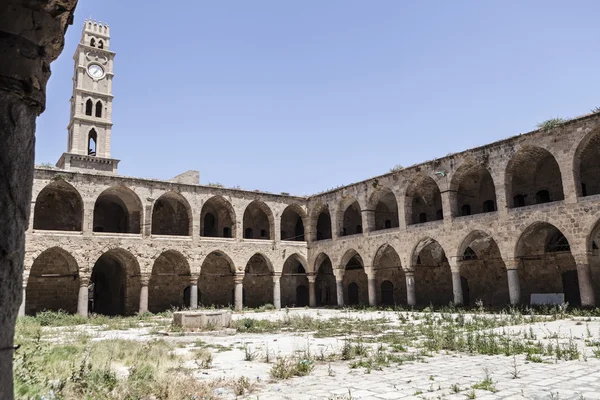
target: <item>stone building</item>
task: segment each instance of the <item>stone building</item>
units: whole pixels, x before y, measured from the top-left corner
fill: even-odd
[[[109,26],[86,20],[74,58],[75,66],[67,149],[54,168],[36,168],[26,249],[22,313],[33,314],[44,309],[60,309],[84,315],[94,312],[112,315],[203,305],[229,305],[255,307],[271,302],[276,307],[369,304],[474,304],[478,299],[490,307],[529,302],[532,294],[562,293],[570,305],[592,306],[600,294],[600,114],[590,114],[553,126],[434,160],[309,197],[280,195],[199,185],[199,174],[192,170],[167,181],[127,177],[116,174],[119,161],[111,158],[113,54],[110,49]]]

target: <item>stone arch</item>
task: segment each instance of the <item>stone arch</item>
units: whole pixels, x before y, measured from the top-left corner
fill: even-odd
[[[315,260],[315,267],[316,277],[315,286],[316,302],[317,306],[333,306],[337,304],[337,295],[336,278],[334,272],[334,267],[330,258],[326,253],[320,253]]]
[[[284,307],[290,306],[301,307],[309,306],[308,289],[309,285],[307,275],[307,262],[302,256],[297,253],[294,253],[287,258],[283,265],[280,284],[281,290],[281,306]]]
[[[143,208],[140,199],[134,191],[124,186],[112,186],[104,191],[98,196],[94,207],[93,232],[133,233],[139,234],[141,225]]]
[[[173,191],[170,191],[165,193],[157,199],[154,205],[152,213],[152,234],[159,235],[191,236],[192,228],[192,215],[191,208],[185,197],[181,194]]]
[[[434,179],[425,175],[420,174],[413,178],[406,190],[405,211],[405,217],[408,225],[434,221],[443,219],[443,210],[440,190]]]
[[[476,301],[480,300],[487,306],[502,306],[510,303],[506,267],[499,246],[492,236],[486,232],[480,230],[476,230],[469,233],[461,242],[458,249],[457,256],[460,267],[463,295],[463,306],[474,305]]]
[[[455,172],[452,177],[450,185],[450,190],[452,209],[452,215],[455,217],[497,211],[495,186],[491,175],[487,168],[483,165],[470,160],[462,164]]]
[[[45,310],[57,311],[63,310],[69,313],[75,313],[77,309],[79,282],[79,274],[77,261],[69,252],[60,247],[51,247],[40,253],[35,259],[29,272],[26,289],[25,314],[34,315],[38,312]]]
[[[283,212],[281,218],[281,224],[280,228],[281,232],[281,240],[296,241],[305,241],[305,228],[306,214],[300,206],[296,204],[291,204]]]
[[[214,250],[206,256],[202,264],[198,285],[199,292],[198,295],[198,303],[204,306],[227,306],[235,304],[234,297],[234,285],[235,265],[231,258],[224,252],[220,250]]]
[[[243,279],[244,297],[243,301],[245,306],[253,308],[259,307],[266,304],[273,304],[273,267],[271,262],[266,256],[261,253],[255,253],[248,261],[245,268],[245,274]]]
[[[254,239],[273,240],[274,217],[271,209],[267,205],[267,204],[259,200],[253,200],[246,208],[244,212],[243,219],[244,238],[249,239]]]
[[[509,208],[521,207],[546,202],[559,201],[564,199],[562,183],[562,178],[559,166],[554,156],[547,150],[540,147],[532,146],[524,146],[516,152],[507,164],[505,180]],[[546,191],[548,196],[544,195]]]
[[[453,296],[452,279],[450,266],[445,251],[438,241],[430,237],[421,239],[415,247],[411,257],[414,269],[415,291],[417,302],[423,305],[433,304],[436,305],[445,305],[454,300]]]
[[[369,202],[369,208],[373,215],[373,221],[369,224],[374,231],[399,227],[398,203],[395,194],[390,188],[384,187],[374,192],[371,196]]]
[[[49,184],[38,194],[34,208],[33,223],[33,229],[41,230],[82,231],[83,211],[83,201],[78,191],[69,183],[61,179],[58,179]]]
[[[185,256],[179,252],[174,250],[167,250],[160,254],[154,262],[148,288],[149,294],[148,307],[149,311],[155,313],[165,311],[174,308],[180,309],[189,306],[189,299],[187,305],[184,299],[184,292],[186,288],[190,283],[191,272],[189,264]]]
[[[406,286],[406,278],[402,266],[400,257],[395,249],[390,244],[383,244],[377,251],[373,259],[372,266],[375,274],[377,297],[377,304],[386,305],[405,304],[407,299]]]
[[[587,134],[579,143],[573,159],[573,167],[577,196],[582,197],[600,194],[600,129],[597,129]]]
[[[216,195],[207,200],[204,204],[201,211],[201,220],[200,235],[207,237],[222,237],[229,238],[236,237],[236,220],[235,211],[231,203],[222,196]]]
[[[321,240],[332,239],[332,224],[330,211],[328,206],[324,204],[320,204],[313,209],[311,220],[311,225],[313,228],[312,239],[315,241]]]
[[[351,306],[356,305],[368,305],[368,278],[365,271],[363,258],[361,256],[356,250],[350,249],[342,256],[341,265],[344,271],[343,275],[344,303]]]
[[[94,265],[91,276],[90,311],[94,313],[109,315],[131,315],[139,310],[140,291],[141,287],[140,276],[140,267],[136,258],[127,250],[120,248],[115,248],[107,251],[100,256]]]
[[[359,202],[353,196],[347,196],[339,202],[337,215],[339,223],[340,232],[340,236],[344,236],[358,234],[362,234],[363,230],[362,214]]]
[[[574,306],[580,305],[580,298],[576,264],[570,248],[570,242],[562,231],[554,225],[546,222],[534,222],[523,231],[516,244],[515,254],[519,261],[519,267],[518,271],[521,290],[521,298],[528,305],[531,294],[540,293],[564,293],[565,301]]]

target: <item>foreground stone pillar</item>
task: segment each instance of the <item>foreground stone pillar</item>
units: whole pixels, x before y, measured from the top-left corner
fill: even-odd
[[[415,282],[414,277],[414,271],[405,271],[405,275],[407,292],[407,304],[412,307],[416,306]]]
[[[463,304],[463,295],[461,277],[460,271],[452,271],[453,298],[454,304],[458,306],[464,305]]]
[[[276,310],[277,309],[281,309],[281,296],[280,279],[281,275],[273,275],[273,304]]]
[[[80,278],[80,283],[78,295],[77,313],[82,316],[88,318],[88,288],[89,280]]]
[[[22,298],[18,313],[18,316],[25,316],[26,304],[26,286],[24,286],[22,290]]]
[[[235,311],[242,311],[243,309],[243,283],[244,275],[243,273],[241,274],[236,274],[234,277],[234,293]]]
[[[23,269],[25,238],[31,206],[34,162],[35,124],[36,117],[44,110],[46,85],[50,74],[50,64],[63,50],[65,30],[70,23],[77,0],[48,1],[7,0],[0,6],[0,144],[0,227],[0,315],[0,399],[10,400],[14,399],[13,379],[14,327],[23,295]]]
[[[372,275],[368,275],[368,294],[369,306],[376,307],[377,303],[376,280],[374,274]]]
[[[195,280],[191,282],[190,289],[190,301],[189,308],[192,309],[197,309],[198,307],[198,287],[197,280]]]
[[[142,279],[141,282],[140,296],[139,309],[139,313],[143,313],[148,311],[148,288],[149,280],[147,279]]]
[[[313,308],[316,307],[316,283],[315,285],[316,280],[316,276],[312,275],[308,275],[308,279],[309,285],[308,290],[309,288],[309,307]]]
[[[509,296],[511,305],[518,305],[521,301],[520,284],[518,272],[519,263],[519,259],[504,260],[507,270],[507,276],[509,292]]]
[[[341,277],[337,277],[336,275],[336,286],[337,304],[339,307],[344,306],[344,297],[343,278]]]
[[[581,304],[582,307],[591,307],[595,306],[595,296],[589,260],[588,254],[582,254],[574,256],[576,263],[579,287]]]

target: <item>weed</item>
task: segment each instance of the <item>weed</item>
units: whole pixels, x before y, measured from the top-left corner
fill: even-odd
[[[244,360],[247,361],[254,361],[258,355],[258,352],[256,351],[252,351],[250,346],[247,342],[244,347]]]

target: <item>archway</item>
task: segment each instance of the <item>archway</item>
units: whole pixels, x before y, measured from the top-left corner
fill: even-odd
[[[83,202],[79,193],[74,187],[62,179],[58,179],[45,187],[38,195],[35,202],[33,228],[38,230],[82,231],[83,209]]]
[[[138,196],[129,188],[122,186],[117,186],[106,189],[102,192],[96,201],[94,208],[94,217],[93,232],[140,233],[140,227],[142,211],[142,205]]]
[[[244,238],[249,239],[256,239],[271,240],[273,239],[272,235],[274,218],[271,210],[263,201],[255,200],[246,207],[243,218]]]
[[[398,206],[395,195],[388,187],[375,192],[371,197],[370,206],[374,213],[373,224],[372,228],[374,231],[399,227]]]
[[[368,278],[365,272],[362,257],[354,250],[348,250],[342,258],[342,265],[344,268],[343,284],[344,290],[344,304],[351,305],[368,305]]]
[[[584,138],[580,143],[574,157],[574,167],[576,182],[580,183],[576,187],[578,196],[588,196],[600,194],[600,161],[600,131],[596,130]]]
[[[326,205],[321,205],[313,211],[312,225],[314,230],[313,239],[317,241],[321,240],[332,239],[332,224],[329,209]]]
[[[257,253],[251,257],[246,266],[243,282],[244,294],[244,306],[252,308],[256,308],[268,304],[273,304],[273,269],[270,261],[264,255]]]
[[[333,270],[333,266],[329,257],[322,252],[317,258],[315,263],[317,274],[315,283],[316,291],[316,302],[317,306],[333,306],[337,305],[337,296],[336,279]]]
[[[134,256],[126,250],[120,249],[112,249],[103,254],[99,258],[93,267],[91,279],[92,288],[89,300],[90,304],[90,311],[94,313],[108,315],[130,315],[138,311],[141,285],[140,280],[140,271],[138,263]]]
[[[235,212],[230,202],[221,196],[214,196],[204,203],[201,212],[201,224],[200,235],[207,237],[222,237],[227,238],[236,237],[236,223]]]
[[[198,303],[204,306],[229,306],[235,304],[234,297],[234,281],[235,267],[230,257],[221,251],[212,251],[205,259],[201,267],[201,271],[198,286],[199,291],[198,296]]]
[[[470,215],[496,211],[496,201],[495,186],[490,173],[483,165],[473,162],[467,162],[459,167],[454,174],[451,183],[450,188],[453,202],[452,213],[454,217]]]
[[[385,244],[378,249],[374,258],[372,265],[375,273],[376,283],[378,289],[377,298],[377,303],[382,305],[405,304],[407,299],[406,286],[406,279],[401,264],[400,258],[398,254],[392,246]]]
[[[476,301],[481,300],[485,306],[503,306],[510,303],[506,268],[497,244],[493,238],[483,231],[473,231],[463,240],[458,252],[460,259],[463,290],[463,305],[474,305]]]
[[[406,192],[405,209],[405,213],[407,224],[416,224],[439,220],[443,220],[443,211],[440,191],[438,185],[430,176],[419,175],[413,179]]]
[[[155,261],[153,266],[149,284],[149,291],[148,310],[154,313],[160,312],[174,308],[182,309],[189,306],[189,298],[187,304],[185,301],[184,290],[190,285],[190,267],[185,257],[179,252],[173,250],[169,250],[162,253]]]
[[[519,269],[519,276],[522,300],[529,304],[532,294],[557,293],[564,293],[565,301],[574,306],[580,305],[579,289],[576,272],[576,264],[570,250],[570,245],[567,239],[560,230],[553,225],[545,222],[536,222],[529,226],[521,235],[517,243],[516,254],[520,260]]]
[[[363,225],[361,212],[361,208],[357,200],[351,197],[348,197],[341,202],[339,206],[338,219],[341,223],[340,230],[340,236],[345,236],[349,235],[362,234],[363,230]]]
[[[34,315],[38,312],[45,310],[50,310],[54,311],[63,310],[69,313],[75,313],[77,308],[79,284],[78,267],[77,263],[71,254],[59,247],[52,247],[41,253],[33,262],[27,282],[26,292],[25,311],[26,315]]]
[[[152,234],[159,235],[190,236],[192,223],[191,210],[188,202],[181,194],[173,192],[168,192],[164,194],[155,202],[152,217]]]
[[[417,302],[423,305],[433,304],[436,305],[446,305],[453,301],[453,292],[451,270],[445,252],[439,243],[435,239],[427,238],[420,241],[413,253],[412,261],[415,266],[414,278]]]
[[[282,307],[303,307],[308,306],[308,279],[306,275],[306,262],[302,257],[297,254],[292,254],[284,263],[280,280],[281,294],[281,303]]]
[[[283,211],[281,218],[281,240],[296,241],[305,241],[304,218],[306,214],[304,212],[298,205],[290,205]]]
[[[564,199],[561,173],[557,162],[552,154],[543,148],[531,146],[525,146],[518,151],[511,159],[507,166],[506,175],[507,200],[510,208],[526,206],[548,202],[559,201]]]

